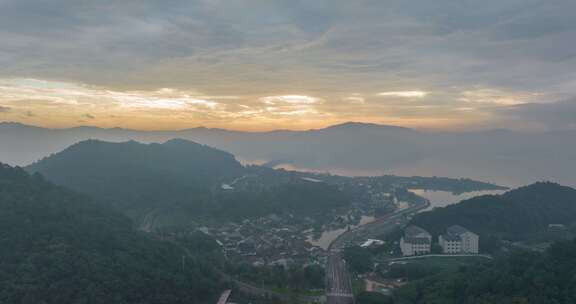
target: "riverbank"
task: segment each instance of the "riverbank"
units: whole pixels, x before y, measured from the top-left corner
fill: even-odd
[[[345,232],[337,237],[330,245],[328,249],[330,250],[335,249],[342,249],[359,237],[368,238],[388,233],[392,231],[397,226],[403,224],[402,220],[403,218],[427,208],[430,206],[430,201],[424,199],[423,201],[407,208],[398,210],[392,213],[379,218],[374,221]]]

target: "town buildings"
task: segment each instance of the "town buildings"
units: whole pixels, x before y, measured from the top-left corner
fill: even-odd
[[[404,232],[404,236],[400,239],[400,248],[403,256],[408,256],[421,255],[430,253],[431,249],[432,237],[428,232],[421,228],[413,225],[407,227]]]
[[[478,254],[479,250],[479,236],[463,227],[458,225],[454,225],[447,229],[447,233],[439,236],[439,244],[444,254]]]
[[[445,234],[440,235],[438,238],[438,243],[443,254],[479,254],[479,237],[478,235],[459,225],[455,225],[448,228]],[[432,236],[425,229],[412,225],[406,228],[403,236],[400,240],[400,248],[403,256],[412,256],[428,254],[431,252]]]

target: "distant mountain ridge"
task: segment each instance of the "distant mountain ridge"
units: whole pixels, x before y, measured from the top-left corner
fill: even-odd
[[[145,131],[118,127],[106,128],[91,126],[79,126],[67,128],[47,128],[25,124],[17,122],[7,121],[9,122],[0,122],[0,128],[8,127],[19,128],[32,128],[56,131],[75,130],[83,129],[92,130],[115,130],[120,131],[143,132],[182,132],[194,130],[199,130],[220,131],[227,132],[250,133],[264,133],[287,132],[293,132],[297,133],[302,132],[316,131],[336,129],[372,128],[382,128],[402,130],[408,130],[416,132],[416,130],[410,128],[392,125],[358,122],[354,122],[352,121],[328,126],[323,128],[303,130],[278,129],[267,131],[243,131],[220,128],[212,128],[201,126],[189,128],[170,130]]]
[[[249,132],[212,128],[201,127],[170,131],[143,131],[118,128],[79,127],[64,129],[49,129],[16,123],[0,123],[0,142],[7,143],[0,151],[0,160],[15,165],[27,165],[45,156],[59,151],[77,142],[89,139],[97,139],[106,141],[119,142],[134,140],[145,143],[156,142],[164,142],[171,139],[180,138],[202,143],[228,151],[240,156],[245,159],[258,159],[275,160],[285,154],[289,159],[306,157],[302,153],[302,139],[307,143],[316,141],[315,136],[325,136],[331,134],[338,136],[345,132],[368,131],[372,132],[383,131],[387,133],[396,132],[416,131],[400,127],[362,123],[347,123],[336,125],[321,129],[314,129],[303,131],[280,130],[257,132]],[[308,158],[315,158],[314,154]]]
[[[12,123],[0,123],[0,160],[13,165],[27,165],[52,153],[56,153],[73,144],[88,139],[96,139],[114,142],[133,140],[144,143],[161,142],[176,138],[182,138],[231,152],[244,162],[253,163],[277,162],[281,160],[295,167],[351,175],[379,175],[388,174],[403,175],[465,177],[513,186],[532,183],[538,180],[551,180],[576,187],[576,160],[576,131],[526,132],[506,131],[442,132],[425,132],[399,127],[365,123],[349,122],[320,129],[300,131],[281,130],[264,132],[247,132],[205,128],[201,127],[174,131],[140,131],[117,128],[107,129],[88,127],[65,129],[47,129]]]
[[[368,129],[391,130],[417,132],[416,130],[409,128],[391,125],[387,125],[371,123],[355,122],[347,122],[343,123],[330,126],[324,128],[309,130],[310,131],[318,131],[341,130],[356,130],[361,129],[359,130],[365,129],[364,130]]]

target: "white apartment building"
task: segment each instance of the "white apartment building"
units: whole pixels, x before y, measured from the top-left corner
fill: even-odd
[[[439,244],[444,254],[477,254],[479,251],[479,236],[463,227],[458,225],[448,227],[446,234],[439,236]]]
[[[432,236],[428,232],[421,228],[413,225],[407,227],[404,232],[404,236],[400,240],[400,248],[403,256],[408,256],[421,255],[430,253],[432,240]]]

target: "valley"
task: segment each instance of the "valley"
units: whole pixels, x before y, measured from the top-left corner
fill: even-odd
[[[428,206],[430,201],[412,192],[412,188],[463,193],[474,191],[494,191],[506,188],[496,185],[467,179],[385,176],[353,177],[276,169],[255,165],[241,165],[231,154],[186,140],[171,140],[162,144],[144,144],[132,141],[119,143],[90,140],[81,142],[26,167],[29,172],[43,175],[55,183],[94,197],[96,202],[106,208],[113,208],[132,218],[137,229],[160,240],[170,240],[186,248],[188,257],[197,256],[207,261],[222,273],[235,276],[243,283],[262,288],[282,297],[305,297],[311,293],[321,297],[326,282],[342,282],[341,279],[324,279],[327,270],[337,267],[337,272],[348,278],[348,272],[338,252],[346,247],[359,245],[368,239],[378,237],[405,223],[409,215]],[[210,257],[185,244],[203,239],[212,240]],[[299,282],[290,277],[301,272],[307,273],[312,279]],[[330,266],[334,262],[341,266]]]
[[[419,0],[122,0],[104,1],[52,0],[0,0],[0,304],[576,304],[576,0]]]
[[[25,167],[29,173],[42,175],[53,182],[93,197],[95,205],[115,210],[131,218],[135,229],[157,240],[172,243],[183,250],[182,267],[191,261],[201,261],[216,273],[223,284],[237,287],[240,294],[265,304],[268,296],[285,303],[302,302],[352,303],[356,297],[362,297],[371,284],[377,286],[394,286],[391,290],[401,290],[406,283],[396,283],[374,265],[396,263],[398,246],[396,235],[403,227],[414,222],[429,228],[424,219],[468,204],[465,198],[481,195],[470,200],[488,200],[505,191],[507,187],[463,178],[425,177],[406,177],[390,175],[349,177],[324,173],[302,172],[256,165],[242,165],[229,153],[185,140],[171,140],[162,144],[145,144],[134,142],[114,143],[91,140],[82,142]],[[510,246],[482,244],[483,252],[493,252]],[[484,240],[487,236],[477,226],[466,224],[481,232]],[[356,260],[356,255],[366,255],[363,262]],[[363,273],[374,266],[373,273]],[[368,262],[373,266],[356,264]],[[423,269],[429,266],[414,264]]]

